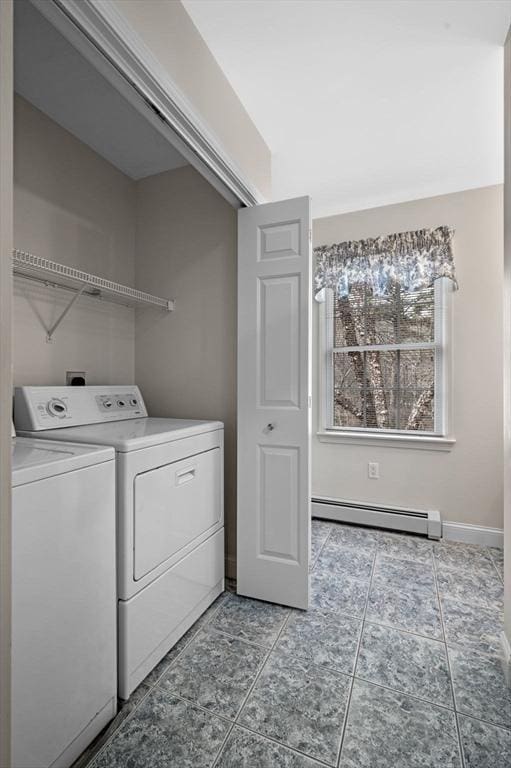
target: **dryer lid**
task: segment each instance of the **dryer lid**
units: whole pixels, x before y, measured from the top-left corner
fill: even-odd
[[[207,421],[182,419],[145,417],[145,418],[75,427],[69,427],[52,431],[47,430],[36,434],[44,438],[113,446],[118,451],[122,453],[163,444],[184,438],[223,429],[223,423],[218,421]]]

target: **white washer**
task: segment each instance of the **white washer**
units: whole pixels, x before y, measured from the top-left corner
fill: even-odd
[[[117,705],[116,649],[115,520],[115,470],[114,451],[109,448],[17,438],[13,445],[12,536],[12,768],[68,767],[115,714]]]
[[[119,696],[125,700],[158,662],[224,589],[223,430],[222,422],[148,417],[140,391],[134,386],[25,387],[15,390],[15,423],[21,433],[48,439],[109,445],[115,447],[117,462],[117,559],[119,654]]]

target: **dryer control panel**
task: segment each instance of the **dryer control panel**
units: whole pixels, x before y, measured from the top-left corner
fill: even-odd
[[[57,387],[49,386],[19,387],[15,389],[14,400],[14,418],[16,429],[34,431],[76,426],[146,417],[147,411],[139,389],[136,385],[107,385],[78,387],[68,386]]]

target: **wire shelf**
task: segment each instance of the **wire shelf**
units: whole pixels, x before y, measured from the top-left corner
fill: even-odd
[[[174,301],[168,299],[152,295],[60,263],[49,260],[18,249],[13,249],[13,270],[15,275],[36,280],[47,285],[78,291],[80,295],[86,295],[129,306],[139,306],[143,305],[161,308],[166,311],[172,311],[174,307]]]

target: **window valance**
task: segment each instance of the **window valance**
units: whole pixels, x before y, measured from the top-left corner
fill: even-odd
[[[316,258],[315,285],[316,293],[326,288],[332,289],[340,297],[347,296],[351,285],[361,283],[372,288],[373,295],[382,296],[388,294],[396,283],[408,292],[414,292],[432,286],[436,279],[444,277],[451,279],[457,289],[452,244],[454,230],[446,225],[433,229],[425,229],[394,234],[362,240],[344,242],[327,246],[321,246],[314,249]]]

